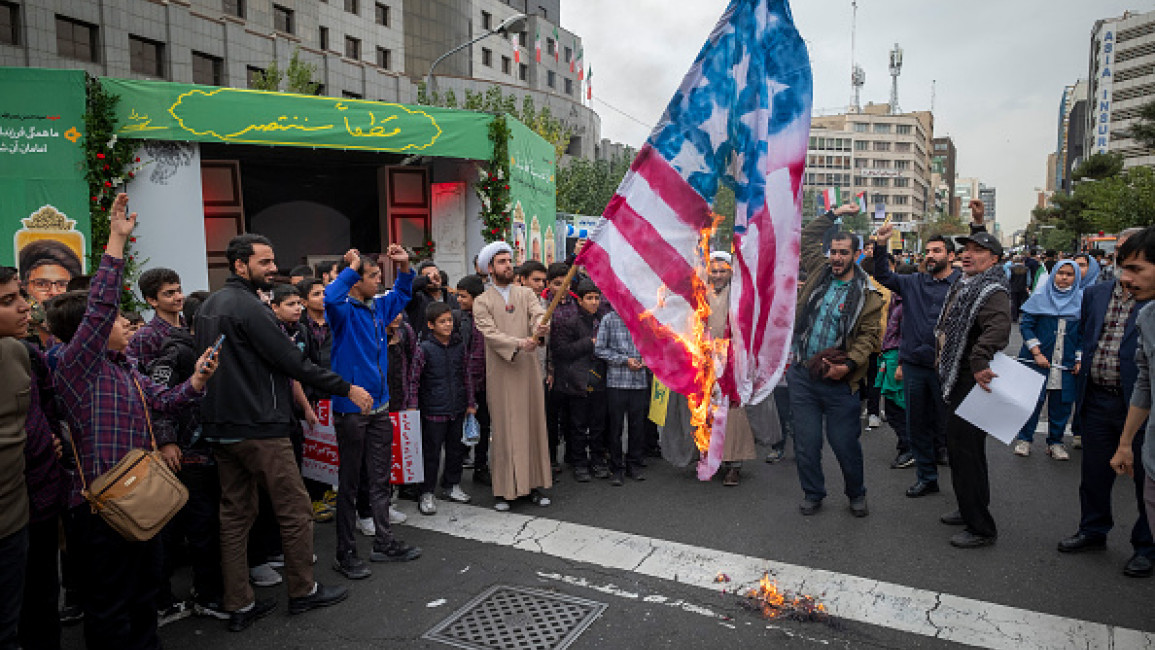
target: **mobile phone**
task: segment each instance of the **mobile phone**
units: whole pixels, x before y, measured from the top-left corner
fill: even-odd
[[[213,359],[217,354],[225,338],[225,334],[222,333],[217,339],[212,347],[210,352],[209,359]],[[207,373],[207,371],[204,367],[200,367],[200,372]]]

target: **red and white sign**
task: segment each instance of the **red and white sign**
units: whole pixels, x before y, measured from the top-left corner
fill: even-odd
[[[304,434],[302,476],[331,485],[338,485],[339,454],[330,400],[321,400],[316,408],[317,423],[314,427],[303,421]],[[392,450],[392,463],[390,478],[391,484],[418,483],[424,481],[420,413],[416,409],[390,414],[393,425]]]
[[[302,468],[302,476],[330,485],[337,485],[339,460],[337,441],[333,424],[330,400],[321,400],[316,408],[317,423],[314,427],[303,421],[304,434]]]
[[[424,481],[424,475],[420,413],[417,409],[391,413],[393,424],[391,484],[417,483]]]

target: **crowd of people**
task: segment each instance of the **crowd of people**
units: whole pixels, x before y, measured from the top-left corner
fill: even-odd
[[[348,597],[348,586],[320,584],[314,574],[314,526],[336,522],[334,570],[351,581],[368,578],[374,564],[419,560],[423,552],[394,534],[407,517],[393,506],[397,498],[413,498],[421,516],[437,516],[440,501],[469,503],[478,489],[489,489],[496,510],[551,505],[552,485],[567,468],[577,484],[603,479],[615,487],[642,480],[656,456],[683,467],[696,458],[686,397],[672,394],[660,429],[648,416],[656,386],[627,324],[574,263],[514,262],[512,247],[500,241],[485,246],[456,285],[431,261],[411,269],[409,252],[393,244],[380,256],[349,249],[338,263],[278,271],[273,242],[255,233],[234,237],[225,253],[232,273],[221,290],[184,294],[179,274],[163,267],[145,270],[136,287],[155,314],[135,330],[120,309],[125,247],[137,222],[122,194],[113,205],[108,245],[93,276],[62,282],[0,270],[0,648],[60,648],[61,625],[82,620],[88,648],[158,648],[158,626],[190,612],[221,619],[239,633],[277,608],[276,599],[260,597],[253,589],[285,583],[290,616],[338,603]],[[757,458],[756,441],[770,446],[767,462],[779,462],[792,436],[805,517],[819,515],[828,496],[821,455],[827,442],[836,457],[850,514],[869,517],[861,434],[886,420],[896,435],[895,470],[914,468],[910,499],[939,492],[942,467],[948,467],[958,509],[940,520],[961,529],[948,540],[959,549],[988,546],[1000,535],[991,511],[985,433],[954,413],[969,391],[991,389],[993,355],[1007,348],[1016,321],[1024,342],[1017,358],[1046,377],[1034,412],[1011,449],[1028,456],[1042,407],[1047,406],[1047,454],[1058,462],[1071,458],[1063,436],[1070,421],[1081,453],[1080,517],[1057,550],[1072,553],[1102,548],[1114,523],[1111,493],[1117,474],[1133,476],[1132,548],[1125,575],[1152,575],[1155,445],[1144,432],[1153,394],[1149,369],[1155,353],[1155,312],[1143,308],[1155,295],[1155,227],[1121,232],[1114,273],[1092,255],[1005,259],[1002,245],[982,227],[981,212],[966,238],[931,237],[916,257],[888,252],[891,227],[885,224],[868,243],[838,227],[858,207],[842,206],[812,220],[802,231],[799,294],[788,368],[770,400],[730,407],[719,477],[729,488],[740,485],[743,463]],[[145,541],[125,540],[88,503],[87,485],[133,449],[154,448],[187,489],[189,501],[159,535]],[[416,409],[420,413],[423,481],[392,486],[392,414]],[[340,457],[336,486],[301,477],[306,432],[330,408]],[[732,270],[729,252],[713,251],[708,268],[711,336],[727,335]],[[191,593],[176,595],[170,579],[182,563],[191,567]],[[357,533],[372,539],[366,552],[358,547]]]

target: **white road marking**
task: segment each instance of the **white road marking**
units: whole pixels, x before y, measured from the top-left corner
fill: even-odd
[[[1091,648],[1155,648],[1155,633],[1068,618],[845,574],[589,526],[460,504],[444,501],[435,517],[410,517],[408,523],[414,527],[473,540],[634,573],[717,591],[715,581],[718,571],[755,580],[768,571],[783,589],[817,596],[835,617],[979,647],[1016,650],[1028,647],[1080,650]]]

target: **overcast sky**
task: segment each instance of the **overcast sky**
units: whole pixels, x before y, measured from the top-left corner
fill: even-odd
[[[1045,185],[1046,155],[1056,149],[1058,109],[1063,87],[1087,76],[1091,29],[1096,19],[1115,17],[1129,9],[1141,12],[1155,10],[1154,0],[971,0],[963,3],[940,0],[859,0],[855,59],[867,73],[861,101],[882,103],[889,100],[888,52],[897,41],[904,50],[904,66],[899,82],[899,104],[903,111],[931,109],[932,81],[936,81],[935,136],[951,135],[958,150],[958,173],[997,187],[997,215],[1005,232],[1023,228],[1036,201],[1036,189]],[[582,36],[586,62],[593,68],[593,107],[601,117],[602,137],[640,147],[726,6],[728,0],[582,0],[563,3],[562,24]],[[791,4],[796,24],[809,45],[814,77],[814,107],[821,112],[842,112],[850,102],[851,0],[797,0]]]

